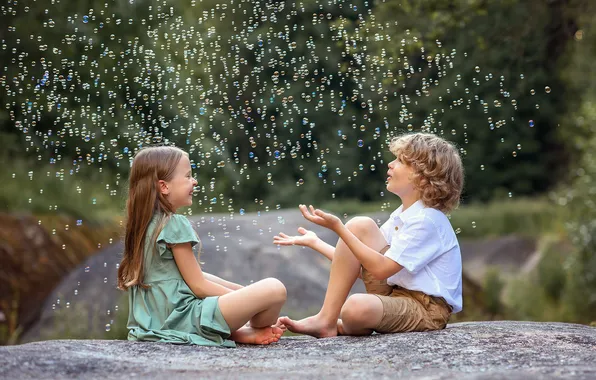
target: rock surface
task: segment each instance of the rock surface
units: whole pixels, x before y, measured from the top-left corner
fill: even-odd
[[[9,214],[0,212],[0,344],[11,335],[17,335],[19,330],[28,328],[39,318],[41,311],[40,306],[68,274],[92,254],[109,241],[110,237],[116,235],[119,228],[113,225],[97,225],[92,222],[80,223],[75,219],[61,215],[50,216],[46,215],[36,217],[23,214]]]
[[[59,340],[0,347],[0,377],[11,379],[67,379],[74,378],[97,379],[128,379],[132,377],[151,379],[174,378],[178,379],[195,378],[349,378],[460,379],[596,379],[596,329],[588,326],[558,323],[506,322],[473,322],[452,324],[442,331],[385,335],[375,335],[368,337],[340,337],[317,340],[309,337],[283,337],[279,343],[268,346],[252,346],[240,345],[235,349],[213,348],[153,343],[99,340]]]

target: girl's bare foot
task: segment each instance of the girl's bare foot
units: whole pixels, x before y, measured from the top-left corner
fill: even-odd
[[[255,328],[248,326],[244,326],[239,329],[231,333],[231,339],[238,343],[249,344],[255,344],[264,345],[276,342],[279,340],[284,331],[280,327],[274,326],[262,328]]]
[[[282,317],[277,321],[282,323],[291,331],[295,333],[304,334],[319,338],[338,336],[337,320],[330,324],[318,315],[316,315],[298,321],[294,321],[287,317]]]
[[[276,327],[281,329],[283,332],[287,331],[287,328],[280,320],[279,318],[275,325],[271,326],[273,327]]]
[[[337,324],[337,335],[347,335],[344,330],[343,327],[343,323],[341,319],[338,319]]]

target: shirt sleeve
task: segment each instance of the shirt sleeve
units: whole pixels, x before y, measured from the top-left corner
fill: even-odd
[[[166,246],[170,244],[191,243],[191,247],[199,243],[198,238],[189,221],[184,215],[173,214],[157,237],[157,245],[158,251],[161,257],[167,259],[173,259],[172,251]]]
[[[399,231],[391,242],[391,246],[384,255],[402,266],[409,272],[416,273],[437,257],[444,253],[443,246],[438,230],[432,220],[423,215],[412,220]]]

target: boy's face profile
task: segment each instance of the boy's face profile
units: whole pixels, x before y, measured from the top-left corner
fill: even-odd
[[[403,199],[406,198],[410,198],[416,194],[416,191],[411,181],[413,173],[413,169],[409,166],[401,162],[396,158],[388,164],[386,186],[387,190]]]

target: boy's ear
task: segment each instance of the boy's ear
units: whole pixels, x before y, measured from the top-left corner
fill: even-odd
[[[169,190],[167,184],[164,180],[158,180],[158,184],[160,191],[162,195],[167,195],[169,194]]]

